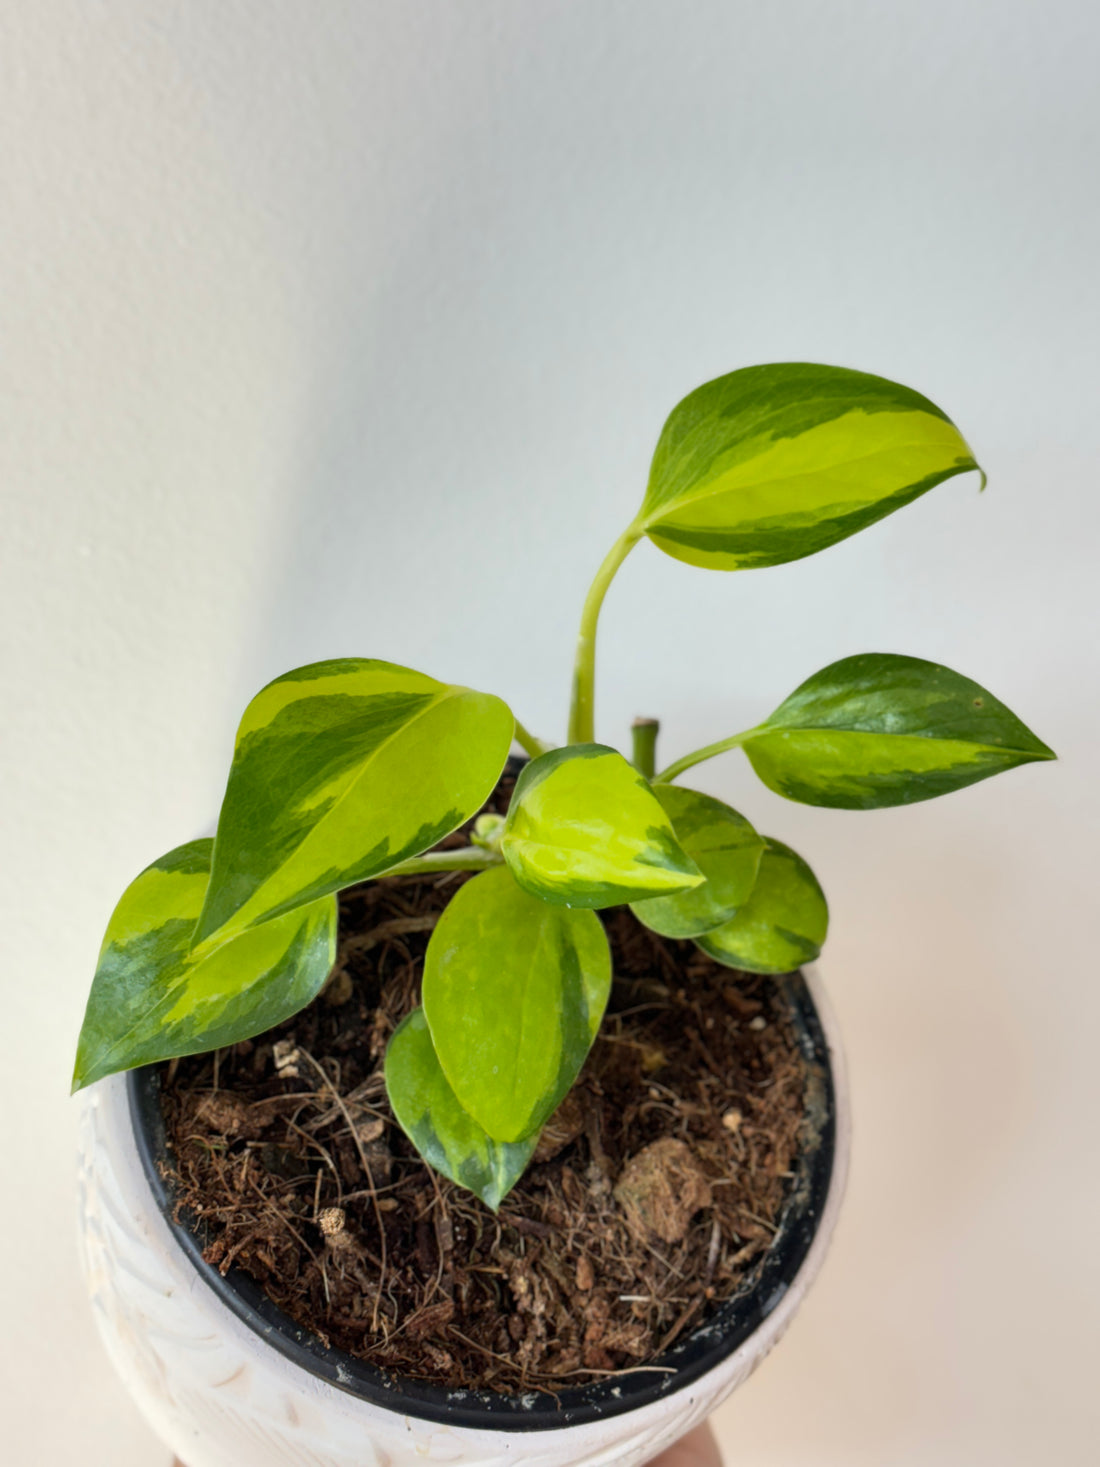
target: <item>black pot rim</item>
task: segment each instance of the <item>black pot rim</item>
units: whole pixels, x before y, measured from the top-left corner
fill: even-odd
[[[178,1218],[172,1164],[160,1102],[161,1065],[149,1065],[125,1076],[137,1154],[157,1206],[183,1253],[209,1288],[240,1321],[301,1370],[371,1404],[434,1423],[510,1432],[555,1429],[589,1423],[637,1409],[693,1384],[737,1350],[760,1327],[788,1291],[809,1252],[822,1217],[833,1174],[836,1142],[836,1099],[833,1069],[822,1022],[802,973],[780,978],[807,1068],[809,1125],[804,1125],[804,1143],[774,1241],[736,1295],[719,1307],[712,1317],[658,1359],[586,1386],[555,1393],[534,1391],[521,1395],[448,1389],[392,1375],[323,1342],[288,1317],[243,1270],[232,1266],[225,1276],[203,1258],[202,1243],[185,1211]]]

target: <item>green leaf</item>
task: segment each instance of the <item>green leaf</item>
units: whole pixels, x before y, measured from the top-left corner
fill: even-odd
[[[777,565],[813,554],[874,523],[950,477],[978,467],[963,437],[942,411],[922,395],[888,380],[848,369],[801,363],[781,363],[742,369],[703,385],[683,400],[668,418],[656,448],[647,492],[636,525],[665,553],[694,565],[729,570]]]
[[[474,877],[459,889],[434,928],[425,957],[422,991],[424,1009],[439,1062],[461,1106],[497,1141],[518,1142],[538,1131],[573,1084],[595,1037],[610,992],[611,962],[607,936],[594,912],[550,906],[522,890],[502,865]]]
[[[672,821],[677,840],[706,877],[705,883],[693,890],[631,904],[632,911],[644,925],[664,936],[677,939],[695,937],[727,922],[748,898],[756,879],[765,842],[746,819],[720,800],[679,786],[666,784],[654,786],[654,793]]]
[[[889,654],[866,654],[843,659],[808,678],[743,744],[760,780],[779,794],[804,803],[848,809],[869,809],[913,803],[947,793],[1021,764],[1056,757],[1014,714],[981,686],[947,668],[920,659]]]
[[[726,966],[761,973],[782,973],[792,971],[819,955],[828,928],[828,908],[823,892],[809,867],[790,847],[767,838],[754,889],[748,900],[729,922],[695,939],[699,949]]]
[[[396,1119],[425,1162],[452,1181],[476,1194],[494,1212],[525,1170],[538,1143],[538,1132],[517,1143],[498,1143],[461,1107],[438,1062],[423,1009],[416,1009],[398,1026],[388,1045],[385,1060],[385,1084]]]
[[[549,903],[586,908],[600,908],[699,886],[705,878],[676,840],[671,823],[646,779],[612,748],[596,744],[580,744],[554,750],[526,764],[512,796],[501,848],[517,882],[527,891]]]
[[[207,838],[179,847],[147,867],[125,891],[112,916],[102,946],[78,1044],[73,1089],[79,1089],[108,1074],[168,1058],[202,1052],[249,1038],[297,1013],[318,994],[336,958],[337,902],[331,895],[229,940],[204,957],[189,949],[208,883],[213,842]]]
[[[439,682],[415,671],[376,660],[343,659],[304,666],[272,682],[251,701],[242,720],[217,832],[210,888],[195,936],[196,945],[219,933],[224,937],[326,894],[374,876],[426,850],[476,812],[493,790],[508,754],[513,730],[512,712],[497,698]]]

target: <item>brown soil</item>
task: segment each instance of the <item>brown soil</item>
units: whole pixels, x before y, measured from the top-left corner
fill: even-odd
[[[462,876],[430,880],[390,878],[356,888],[342,897],[339,958],[326,992],[302,1014],[253,1041],[166,1067],[164,1109],[184,1206],[200,1218],[207,1235],[206,1257],[224,1272],[234,1263],[248,1271],[287,1314],[330,1344],[394,1373],[456,1388],[520,1391],[574,1387],[658,1356],[734,1292],[771,1242],[798,1151],[807,1075],[775,981],[722,969],[689,944],[658,939],[622,908],[605,914],[616,974],[608,1015],[578,1084],[546,1128],[533,1164],[495,1216],[473,1196],[427,1170],[392,1119],[380,1068],[389,1034],[418,999],[422,958],[431,929]],[[505,809],[512,781],[506,777],[489,808]]]

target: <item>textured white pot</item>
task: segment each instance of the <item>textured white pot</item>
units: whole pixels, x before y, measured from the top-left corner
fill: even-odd
[[[775,1293],[759,1326],[708,1373],[677,1389],[675,1377],[662,1377],[662,1394],[632,1409],[585,1422],[537,1429],[473,1427],[407,1415],[408,1401],[388,1409],[314,1375],[269,1344],[270,1330],[254,1330],[226,1306],[197,1270],[159,1210],[138,1155],[125,1076],[110,1077],[83,1094],[80,1148],[80,1226],[85,1270],[100,1332],[119,1373],[152,1427],[189,1467],[422,1467],[426,1463],[465,1464],[470,1467],[631,1467],[647,1461],[698,1423],[751,1374],[785,1330],[823,1261],[837,1218],[846,1177],[850,1130],[848,1092],[835,1024],[815,973],[806,974],[829,1052],[835,1093],[835,1135],[832,1171],[812,1242],[788,1287]]]

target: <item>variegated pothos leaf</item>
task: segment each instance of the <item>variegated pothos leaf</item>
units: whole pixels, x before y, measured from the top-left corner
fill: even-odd
[[[548,903],[585,908],[600,908],[696,887],[704,880],[700,870],[677,842],[670,820],[646,779],[613,748],[596,744],[577,744],[554,750],[531,761],[523,768],[512,797],[500,848],[519,885]]]
[[[176,848],[145,869],[124,892],[106,930],[78,1044],[73,1089],[79,1089],[106,1075],[172,1057],[207,1051],[247,1039],[297,1013],[317,995],[335,960],[337,913],[335,897],[325,897],[252,929],[202,955],[189,949],[207,888],[213,842],[207,838]]]
[[[538,1132],[514,1144],[495,1141],[459,1103],[439,1063],[422,1007],[405,1017],[390,1039],[385,1058],[385,1084],[396,1119],[426,1163],[457,1184],[473,1192],[494,1212],[523,1173],[538,1143]]]
[[[694,939],[701,950],[725,966],[760,973],[785,973],[817,958],[828,931],[828,909],[824,893],[807,863],[784,843],[767,838],[752,893],[730,921]]]
[[[210,887],[194,939],[197,945],[215,935],[226,936],[326,894],[374,876],[428,849],[471,816],[491,794],[508,755],[514,724],[510,710],[499,698],[439,682],[415,671],[377,660],[344,659],[308,665],[274,680],[251,701],[242,719],[217,831]]]
[[[1018,765],[1056,757],[1004,704],[975,682],[935,663],[895,654],[864,654],[840,660],[807,679],[744,743],[745,751],[761,781],[778,793],[801,803],[849,809],[870,809],[914,803],[959,789]]]
[[[607,936],[594,912],[549,905],[520,888],[506,866],[497,866],[474,877],[459,889],[436,923],[425,958],[421,996],[436,1055],[459,1104],[498,1142],[519,1142],[539,1131],[574,1082],[596,1036],[611,987],[611,960]]]
[[[729,570],[777,565],[813,554],[876,522],[950,477],[979,468],[967,444],[948,416],[921,394],[883,378],[847,369],[806,363],[779,363],[741,369],[699,387],[676,407],[665,424],[655,452],[647,492],[636,525],[665,553],[694,565]]]
[[[694,937],[727,922],[748,898],[754,885],[765,842],[742,815],[717,799],[677,785],[657,783],[652,790],[673,823],[676,839],[706,877],[704,884],[691,890],[630,904],[633,912],[644,925],[666,937],[679,939]]]

